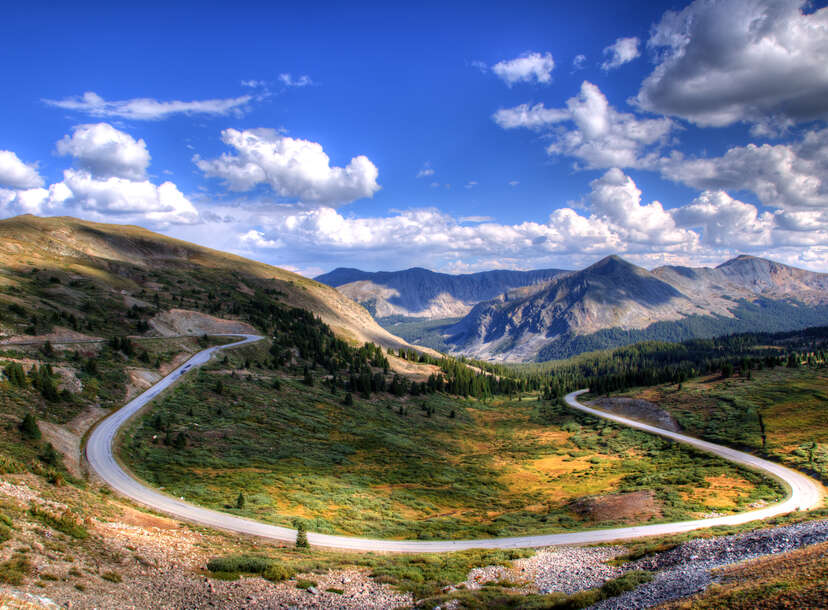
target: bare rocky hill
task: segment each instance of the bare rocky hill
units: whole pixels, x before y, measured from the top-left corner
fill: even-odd
[[[585,351],[619,346],[643,340],[677,340],[739,332],[788,330],[822,324],[828,319],[828,275],[806,271],[756,257],[740,256],[714,268],[662,267],[650,271],[632,264],[617,256],[609,256],[583,270],[558,276],[542,289],[529,294],[511,293],[477,305],[466,317],[448,329],[449,341],[458,353],[491,360],[525,361],[564,357]]]

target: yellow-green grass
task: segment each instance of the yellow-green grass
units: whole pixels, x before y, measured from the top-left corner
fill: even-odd
[[[828,368],[795,368],[777,367],[772,369],[752,370],[749,378],[743,376],[724,378],[718,375],[695,378],[684,382],[680,387],[672,384],[633,390],[624,394],[651,400],[674,415],[682,427],[690,433],[717,442],[745,448],[756,453],[766,453],[788,465],[813,474],[828,483]],[[766,440],[763,447],[759,414],[764,422]]]
[[[529,400],[463,400],[440,394],[401,398],[376,393],[370,400],[354,395],[354,406],[343,405],[344,391],[332,394],[319,371],[313,388],[303,384],[301,371],[278,371],[258,366],[268,347],[266,343],[233,352],[185,381],[127,429],[122,437],[121,457],[137,475],[175,495],[206,506],[282,525],[301,520],[310,531],[396,538],[458,538],[516,535],[615,525],[620,522],[597,522],[573,509],[572,501],[585,496],[654,489],[660,510],[641,519],[668,520],[687,518],[714,510],[738,510],[755,501],[779,498],[780,488],[760,476],[664,440],[579,414],[561,405]],[[736,482],[732,490],[719,490],[712,505],[693,495],[694,488],[707,486],[718,476]],[[240,492],[244,497],[243,507],[237,507]]]

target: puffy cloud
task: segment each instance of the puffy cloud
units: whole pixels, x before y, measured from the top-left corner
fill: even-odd
[[[625,241],[654,247],[681,244],[693,247],[697,236],[693,232],[677,228],[672,215],[664,210],[661,202],[655,201],[645,205],[641,204],[641,192],[632,179],[616,167],[608,171],[601,177],[589,183],[592,189],[589,196],[590,208],[596,215],[608,222]]]
[[[574,71],[578,71],[584,68],[586,61],[586,56],[582,54],[579,54],[574,57],[572,64]]]
[[[48,189],[40,187],[25,189],[0,189],[0,210],[6,216],[21,214],[42,214],[54,212],[72,195],[62,182],[51,185]]]
[[[341,204],[365,197],[371,197],[380,187],[377,183],[378,170],[368,158],[362,155],[352,158],[346,167],[331,167],[329,158],[319,143],[287,137],[271,129],[255,129],[240,131],[233,129],[227,129],[222,132],[222,140],[237,151],[235,155],[226,153],[217,159],[209,160],[194,157],[194,162],[209,177],[220,177],[232,191],[247,191],[259,184],[266,184],[281,197],[298,199],[302,201],[323,204]]]
[[[49,105],[98,117],[116,117],[134,120],[161,120],[175,114],[200,114],[215,115],[242,114],[253,96],[248,95],[232,98],[185,101],[160,101],[150,98],[139,98],[117,101],[108,101],[93,92],[86,92],[80,97],[73,97],[60,100],[42,100]]]
[[[828,208],[828,128],[817,131],[807,132],[801,141],[790,144],[771,145],[767,144],[731,148],[722,157],[687,159],[677,154],[660,162],[662,174],[668,178],[700,189],[715,190],[750,190],[756,193],[762,203],[767,206],[790,209]]]
[[[555,66],[554,59],[550,53],[541,54],[536,52],[528,52],[516,59],[500,61],[491,67],[492,71],[500,78],[510,86],[520,82],[549,84],[552,80],[551,74]]]
[[[563,154],[581,159],[589,168],[634,167],[652,163],[655,159],[651,152],[646,156],[647,149],[665,143],[674,125],[671,120],[665,118],[651,119],[638,119],[633,114],[619,112],[613,108],[598,87],[587,81],[583,81],[579,96],[568,99],[565,109],[547,109],[541,103],[534,106],[522,105],[509,109],[501,109],[492,116],[495,122],[505,129],[524,127],[537,130],[550,130],[554,142],[546,150],[553,155]],[[574,127],[553,129],[558,123],[571,123]]]
[[[705,191],[689,204],[671,211],[678,226],[698,228],[702,233],[702,245],[728,250],[752,251],[794,247],[828,247],[828,213],[824,210],[815,210],[796,212],[779,211],[762,213],[754,205],[736,200],[723,191]]]
[[[143,139],[136,140],[128,134],[118,130],[106,123],[76,126],[71,136],[67,135],[56,144],[58,154],[73,156],[77,161],[79,166],[98,176],[109,177],[118,177],[137,180],[143,179],[151,158]]]
[[[692,251],[698,240],[694,231],[678,229],[672,218],[657,202],[641,206],[641,194],[631,179],[618,170],[613,170],[594,182],[590,215],[584,215],[569,207],[552,211],[546,223],[528,222],[509,225],[496,223],[487,217],[455,217],[433,208],[405,210],[386,217],[347,218],[331,207],[323,207],[290,213],[265,221],[266,228],[243,233],[240,238],[249,245],[271,244],[263,247],[282,247],[291,253],[314,252],[337,258],[350,253],[372,253],[383,259],[393,253],[397,260],[449,260],[497,257],[523,266],[555,257],[617,252],[636,253],[673,250]]]
[[[83,170],[65,170],[63,183],[71,194],[70,201],[86,211],[90,211],[106,216],[127,216],[144,218],[153,223],[189,224],[198,221],[198,212],[191,202],[184,196],[172,182],[167,181],[158,186],[146,180],[138,181],[112,176],[105,178],[98,178]]]
[[[639,46],[640,40],[636,37],[618,38],[615,43],[609,46],[604,49],[604,54],[610,56],[601,66],[603,70],[607,71],[616,68],[633,60],[640,56]]]
[[[240,237],[240,241],[246,246],[250,247],[267,249],[284,247],[285,243],[280,240],[276,240],[266,239],[263,232],[252,229]]]
[[[36,165],[31,164],[27,164],[20,160],[14,152],[5,150],[0,150],[0,186],[10,187],[13,189],[29,189],[43,186],[44,182],[38,173]]]
[[[314,84],[311,78],[306,75],[302,75],[294,80],[290,73],[283,73],[279,75],[279,80],[287,87],[296,87],[300,88],[308,86]]]
[[[568,206],[552,211],[545,222],[498,223],[487,217],[456,217],[433,208],[407,210],[380,217],[347,217],[331,207],[289,211],[256,219],[256,227],[242,226],[237,238],[250,252],[261,251],[296,264],[322,263],[385,266],[391,257],[401,267],[411,263],[441,269],[477,269],[497,267],[528,268],[543,266],[577,267],[606,254],[619,253],[643,265],[676,264],[690,265],[715,264],[744,251],[813,268],[826,270],[826,259],[820,259],[818,254],[828,252],[828,210],[764,212],[721,191],[706,191],[688,204],[668,211],[657,201],[645,203],[638,185],[620,169],[611,169],[592,182],[583,211]]]
[[[828,116],[828,7],[805,14],[806,0],[696,0],[680,12],[667,11],[652,31],[647,45],[658,53],[659,63],[643,83],[636,99],[639,107],[656,112],[681,117],[702,126],[725,126],[742,120],[783,125],[791,121],[805,121]]]

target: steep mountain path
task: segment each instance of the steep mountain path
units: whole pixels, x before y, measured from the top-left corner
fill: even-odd
[[[717,518],[643,526],[517,537],[450,541],[427,541],[383,540],[312,533],[308,534],[309,542],[315,546],[362,551],[413,552],[445,552],[477,548],[521,548],[592,543],[682,532],[719,525],[734,525],[767,518],[797,510],[812,509],[821,503],[820,487],[816,482],[795,471],[751,455],[587,407],[576,400],[586,389],[566,395],[566,402],[576,409],[626,425],[685,443],[743,465],[762,471],[783,482],[791,492],[785,501],[759,510]],[[136,413],[188,371],[207,362],[216,351],[255,342],[263,338],[255,335],[243,335],[244,339],[227,345],[208,348],[196,354],[156,384],[101,422],[89,437],[86,452],[90,466],[103,480],[119,493],[151,508],[178,518],[225,530],[293,543],[296,536],[296,530],[263,523],[200,507],[162,493],[143,484],[127,473],[115,459],[112,448],[119,429]]]

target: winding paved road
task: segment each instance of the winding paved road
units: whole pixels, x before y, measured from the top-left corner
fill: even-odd
[[[566,395],[565,401],[572,407],[593,415],[690,445],[728,460],[763,472],[783,482],[791,490],[788,498],[782,502],[759,510],[717,518],[631,527],[516,537],[449,541],[410,541],[386,540],[308,533],[309,542],[315,546],[362,551],[415,552],[445,552],[477,548],[524,548],[557,545],[592,543],[676,533],[719,525],[733,525],[768,518],[796,510],[808,510],[821,504],[820,487],[815,481],[798,472],[752,455],[584,406],[576,400],[586,389]],[[85,451],[91,468],[117,492],[151,508],[181,519],[220,529],[288,542],[295,541],[296,530],[267,524],[194,505],[152,489],[126,473],[114,458],[112,448],[118,430],[139,410],[188,371],[207,362],[216,351],[255,342],[263,338],[255,335],[243,335],[243,340],[222,346],[216,346],[199,352],[156,384],[100,423],[90,435]]]

